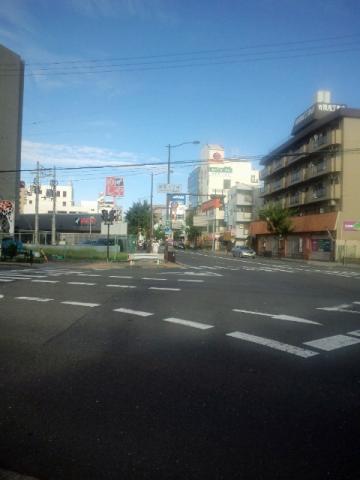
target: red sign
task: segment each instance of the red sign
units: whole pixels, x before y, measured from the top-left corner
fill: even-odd
[[[201,209],[203,212],[217,208],[220,208],[222,204],[221,199],[219,198],[215,198],[205,202],[201,205]]]
[[[117,197],[123,197],[124,195],[124,181],[123,177],[106,177],[106,190],[105,194],[106,196]]]

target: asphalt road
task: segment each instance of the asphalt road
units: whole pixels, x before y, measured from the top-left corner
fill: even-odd
[[[31,268],[0,267],[0,467],[44,480],[193,479],[360,479],[360,270],[333,268],[265,259],[246,260],[184,252],[178,252],[179,267],[127,267],[96,270],[75,265],[49,265]]]

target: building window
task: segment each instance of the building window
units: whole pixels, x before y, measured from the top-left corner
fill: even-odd
[[[66,197],[67,196],[67,192],[65,191],[63,191],[63,197]]]
[[[231,187],[231,180],[229,179],[224,179],[223,182],[223,188],[226,189],[230,189]]]
[[[258,181],[256,175],[251,175],[251,183],[257,183]]]
[[[58,190],[56,193],[57,197],[60,197],[60,193],[62,193]]]
[[[62,206],[66,206],[66,202],[62,202]]]
[[[34,202],[31,200],[30,199],[28,203],[31,204]]]

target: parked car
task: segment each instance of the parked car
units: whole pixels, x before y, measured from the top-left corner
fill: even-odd
[[[242,257],[240,258],[246,257],[255,258],[256,254],[255,251],[248,247],[244,246],[234,246],[231,251],[234,258],[235,257]]]

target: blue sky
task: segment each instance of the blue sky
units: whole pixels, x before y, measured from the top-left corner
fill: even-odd
[[[221,143],[228,155],[258,156],[266,153],[289,135],[294,118],[311,104],[316,89],[330,89],[334,102],[360,108],[359,76],[360,72],[360,3],[356,0],[197,0],[61,0],[2,0],[0,4],[0,43],[20,54],[26,63],[23,128],[22,168],[32,168],[37,160],[47,167],[129,164],[132,168],[89,171],[61,172],[60,181],[74,180],[76,201],[95,200],[99,192],[104,191],[105,175],[122,174],[125,178],[126,197],[118,202],[128,209],[133,201],[150,199],[150,169],[134,169],[137,163],[167,161],[166,145],[199,139],[201,143]],[[200,146],[192,145],[172,150],[173,161],[199,159]],[[185,190],[190,167],[176,166],[172,175],[173,182],[182,184]],[[167,177],[163,174],[156,177],[156,183],[164,183]],[[164,195],[155,195],[155,202],[164,202]],[[23,173],[22,178],[28,181],[31,177]]]

